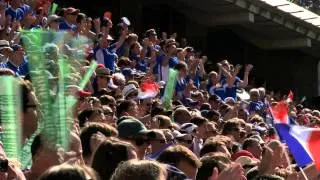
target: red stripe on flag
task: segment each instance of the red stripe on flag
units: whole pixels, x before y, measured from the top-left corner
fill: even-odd
[[[308,141],[308,147],[313,159],[316,166],[319,171],[320,169],[320,129],[319,131],[315,131],[311,132],[310,137]]]
[[[290,123],[288,121],[288,108],[287,104],[286,104],[282,102],[279,103],[275,106],[272,108],[272,114],[275,121],[280,121],[278,122],[276,123],[282,123],[286,124]]]

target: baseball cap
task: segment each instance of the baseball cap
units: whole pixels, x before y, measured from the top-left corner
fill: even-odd
[[[252,158],[245,156],[241,156],[239,157],[234,161],[236,162],[240,164],[241,164],[242,167],[248,165],[253,165],[253,166],[258,164],[259,162],[259,161],[253,158]]]
[[[130,26],[131,24],[131,23],[127,17],[122,17],[121,20],[121,22],[127,26]]]
[[[255,158],[253,154],[248,151],[244,150],[241,150],[232,155],[231,159],[234,161],[240,157],[245,156],[251,158]]]
[[[153,131],[147,130],[143,123],[142,124],[139,120],[132,118],[130,119],[126,119],[120,122],[117,127],[118,133],[119,138],[126,139],[132,138],[140,136],[144,136],[153,137],[153,135],[155,135]]]
[[[73,95],[77,97],[77,98],[81,97],[84,98],[82,97],[87,97],[91,96],[92,93],[87,91],[82,90],[79,86],[73,85],[69,85],[68,87],[67,85],[68,93],[71,95]]]
[[[48,16],[47,21],[47,25],[48,25],[55,21],[61,20],[61,17],[57,15],[53,14],[53,15]]]
[[[95,71],[97,76],[108,77],[110,78],[111,77],[110,72],[110,70],[109,69],[102,66],[100,66],[95,70],[97,71]]]

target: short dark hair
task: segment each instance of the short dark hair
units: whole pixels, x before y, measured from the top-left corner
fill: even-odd
[[[135,101],[131,100],[123,100],[117,107],[117,117],[120,118],[123,114],[125,112],[129,110],[129,108],[135,104]]]
[[[99,108],[87,108],[80,112],[78,116],[79,124],[80,127],[84,127],[86,123],[87,123],[89,118],[95,113],[97,112],[99,113],[103,113],[103,110]]]
[[[184,69],[188,69],[188,65],[184,62],[182,62],[180,61],[179,63],[175,65],[174,69],[179,71],[180,70]]]
[[[82,147],[82,151],[83,156],[87,156],[91,154],[92,153],[91,151],[90,140],[93,134],[98,133],[98,132],[101,133],[107,137],[111,137],[112,136],[116,137],[118,133],[116,129],[113,127],[109,125],[101,123],[90,123],[88,126],[83,128],[80,134],[81,143]]]
[[[134,146],[132,144],[118,140],[119,141],[113,141],[107,140],[100,144],[100,145],[96,151],[92,159],[92,168],[99,173],[101,179],[110,179],[111,176],[120,163],[124,161],[128,161],[129,159],[129,151],[134,150]]]
[[[77,23],[81,23],[82,20],[86,20],[86,15],[83,13],[79,13],[77,16],[76,21]]]
[[[249,138],[245,139],[245,140],[242,147],[244,149],[242,150],[247,150],[248,148],[253,146],[253,145],[258,143],[259,145],[259,141],[256,139],[252,138]]]
[[[209,122],[206,118],[198,116],[191,118],[190,122],[198,126],[199,126],[206,122]]]
[[[132,160],[121,163],[115,171],[111,178],[111,180],[122,180],[126,179],[131,180],[158,180],[162,172],[162,168],[160,164],[155,161],[141,160],[143,161]]]
[[[219,162],[212,156],[208,155],[201,158],[200,160],[202,164],[198,170],[196,178],[198,180],[208,180],[210,176],[211,177],[213,169],[216,168],[218,168],[218,171],[221,172],[222,170],[220,166],[219,167]]]
[[[218,141],[209,141],[205,142],[201,150],[200,151],[200,157],[201,157],[209,153],[216,152],[218,152],[218,147],[226,144],[222,143],[224,142]]]
[[[110,102],[115,101],[115,98],[109,95],[103,95],[100,97],[100,101],[102,105],[109,105]]]
[[[63,164],[61,165],[52,167],[46,171],[40,176],[39,180],[56,180],[60,179],[67,180],[86,180],[86,177],[85,172],[82,168],[78,166],[74,166],[67,164]]]
[[[191,165],[192,166],[197,168],[200,167],[201,163],[197,157],[192,151],[185,147],[180,145],[176,145],[168,148],[164,151],[162,153],[158,158],[157,160],[160,162],[168,164],[172,164],[172,165],[176,166],[180,163],[178,162],[184,161]]]

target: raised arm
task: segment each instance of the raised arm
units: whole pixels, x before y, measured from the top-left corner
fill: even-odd
[[[239,87],[244,88],[248,85],[248,81],[250,72],[252,70],[253,66],[252,64],[248,64],[247,66],[246,64],[244,75],[243,81],[240,81]]]

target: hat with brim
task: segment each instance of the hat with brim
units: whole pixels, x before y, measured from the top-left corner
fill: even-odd
[[[259,161],[259,160],[245,156],[241,156],[239,157],[234,161],[236,162],[240,164],[241,164],[242,168],[244,166],[249,166],[247,165],[252,166],[258,165]]]
[[[53,14],[54,15],[50,15],[47,19],[47,26],[51,24],[53,22],[58,21],[62,19],[60,16]]]
[[[10,46],[9,41],[4,40],[0,40],[0,50],[9,49],[7,50],[13,51],[13,50]]]
[[[63,10],[65,15],[66,14],[67,15],[77,13],[77,15],[80,11],[81,10],[71,7],[67,8],[64,8]]]
[[[126,139],[134,138],[139,137],[145,136],[146,137],[153,138],[154,136],[154,132],[149,130],[145,127],[143,123],[136,119],[132,118],[133,119],[126,119],[120,122],[117,127],[118,133],[119,138]]]
[[[106,68],[103,66],[98,66],[98,67],[95,72],[96,72],[96,76],[103,77],[111,78],[112,77],[111,74],[110,70]]]

